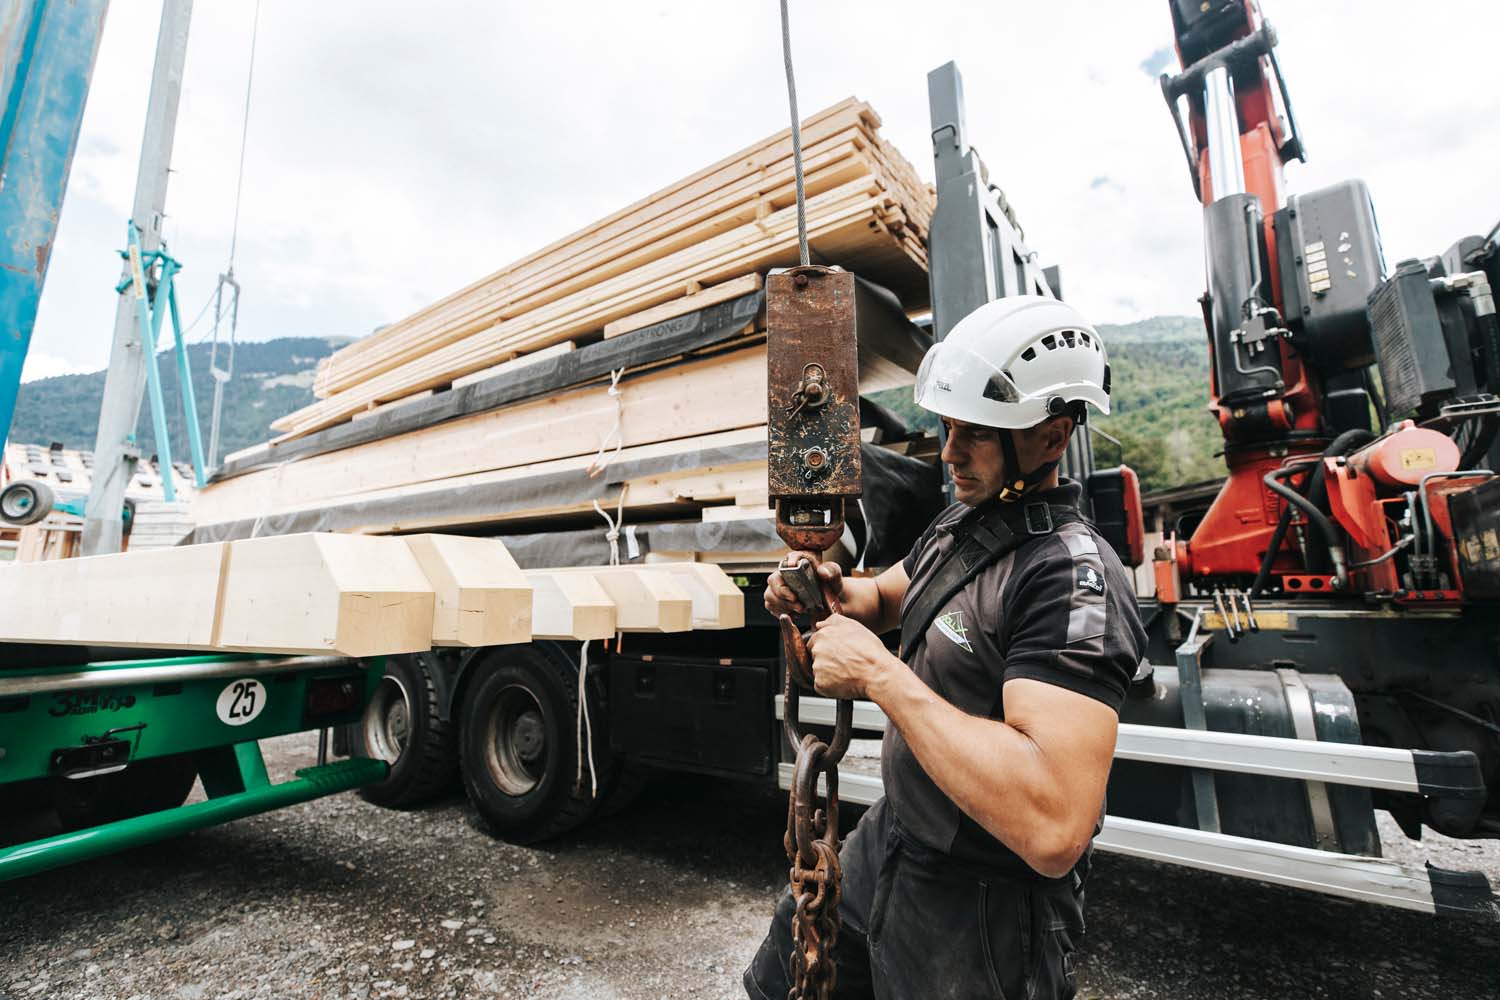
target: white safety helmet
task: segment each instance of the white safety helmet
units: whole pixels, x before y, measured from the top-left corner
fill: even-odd
[[[931,346],[919,369],[914,389],[915,404],[940,415],[967,423],[1006,429],[1030,428],[1051,416],[1084,413],[1083,403],[1094,405],[1102,414],[1109,414],[1110,373],[1104,346],[1096,330],[1075,308],[1058,300],[1036,295],[1017,295],[989,301],[956,324],[945,339]]]

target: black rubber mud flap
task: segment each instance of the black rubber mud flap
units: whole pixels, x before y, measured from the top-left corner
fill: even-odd
[[[1436,915],[1448,917],[1463,917],[1493,923],[1500,920],[1500,900],[1495,897],[1486,876],[1479,872],[1442,869],[1427,863],[1426,867],[1431,883]]]

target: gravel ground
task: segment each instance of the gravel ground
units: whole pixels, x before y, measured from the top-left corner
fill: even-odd
[[[386,812],[348,794],[267,814],[91,863],[0,885],[0,1000],[29,998],[474,997],[598,998],[739,997],[739,974],[758,944],[785,874],[779,844],[785,806],[779,793],[691,776],[661,776],[633,810],[542,848],[518,848],[490,839],[460,796],[415,813]],[[1217,998],[1494,997],[1500,992],[1500,947],[1494,927],[1451,922],[1101,854],[1090,886],[1089,931],[1079,961],[1080,997]],[[1404,861],[1483,870],[1500,886],[1500,845],[1441,840],[1410,844],[1382,817],[1390,854]],[[266,753],[274,778],[310,761],[315,741],[306,734],[273,742]]]

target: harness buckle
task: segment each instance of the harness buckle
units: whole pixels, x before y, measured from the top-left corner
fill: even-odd
[[[1049,534],[1054,530],[1054,526],[1048,503],[1038,501],[1027,504],[1024,509],[1025,526],[1028,533],[1035,536]]]

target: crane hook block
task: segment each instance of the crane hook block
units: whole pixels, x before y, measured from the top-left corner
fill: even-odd
[[[768,494],[777,511],[777,533],[795,550],[824,551],[842,535],[844,502],[861,494],[857,336],[854,275],[839,268],[810,265],[771,274],[767,280],[768,416]]]

